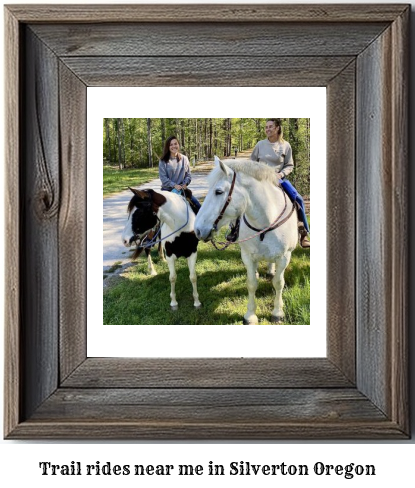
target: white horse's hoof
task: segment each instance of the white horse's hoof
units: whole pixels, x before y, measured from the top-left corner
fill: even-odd
[[[283,315],[272,315],[271,318],[271,323],[276,324],[282,323],[284,320],[285,316]]]
[[[249,320],[247,320],[244,316],[243,321],[243,325],[258,325],[258,319],[256,318],[252,318]]]
[[[150,276],[157,276],[158,273],[154,270],[150,272]]]
[[[195,309],[199,309],[203,306],[202,305],[200,302],[199,304],[195,304],[194,307]]]
[[[178,309],[178,305],[174,305],[172,306],[171,307],[172,312],[173,311],[177,311]]]

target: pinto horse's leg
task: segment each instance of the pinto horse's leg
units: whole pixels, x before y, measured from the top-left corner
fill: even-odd
[[[157,273],[153,265],[153,263],[151,257],[151,253],[150,248],[146,248],[145,251],[147,257],[148,263],[148,270],[149,274],[153,276],[157,275]]]
[[[197,278],[195,268],[197,256],[197,252],[193,252],[187,259],[190,275],[190,280],[192,284],[193,289],[194,307],[196,308],[200,308],[201,304],[199,300],[199,296],[197,290]]]
[[[169,280],[170,278],[171,287],[171,291],[170,298],[171,296],[171,301],[170,305],[172,310],[177,310],[178,308],[178,304],[176,300],[175,285],[177,277],[175,266],[176,257],[173,255],[169,256],[171,257],[167,257],[167,261],[170,273]]]
[[[257,273],[257,269],[258,263],[252,260],[251,256],[247,253],[241,250],[241,256],[245,266],[247,270],[247,277],[248,299],[248,306],[246,314],[244,316],[243,323],[247,325],[253,325],[258,324],[258,318],[256,315],[256,308],[255,295],[257,288],[258,284]]]
[[[278,323],[283,321],[285,316],[284,314],[283,307],[282,292],[285,282],[284,277],[284,273],[290,261],[291,257],[291,252],[287,252],[286,254],[279,259],[276,263],[276,268],[275,275],[272,281],[276,294],[274,304],[274,308],[272,313],[271,320],[274,323]]]
[[[163,262],[167,262],[166,261],[164,254],[164,250],[162,244],[162,242],[159,242],[158,247],[158,254],[160,258]]]

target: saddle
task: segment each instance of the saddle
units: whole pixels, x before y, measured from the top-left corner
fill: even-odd
[[[189,204],[195,215],[197,214],[199,210],[194,204],[191,199],[192,197],[192,193],[190,189],[186,188],[184,191],[182,188],[181,192],[178,191],[174,189],[173,188],[172,192],[180,194],[184,194],[183,195]]]

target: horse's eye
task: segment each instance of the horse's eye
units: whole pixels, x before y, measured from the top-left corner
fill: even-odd
[[[223,190],[219,189],[218,188],[215,192],[216,195],[220,195],[224,193]]]

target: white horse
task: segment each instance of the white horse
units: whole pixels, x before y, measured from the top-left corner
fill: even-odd
[[[260,259],[275,264],[275,274],[272,281],[276,294],[272,316],[272,322],[277,323],[284,320],[282,293],[284,285],[284,273],[291,259],[291,254],[298,242],[298,226],[297,215],[292,204],[279,185],[279,181],[273,169],[263,164],[245,160],[228,161],[224,164],[216,158],[216,166],[208,177],[209,190],[201,209],[196,217],[195,228],[196,236],[203,241],[211,240],[215,232],[237,218],[243,216],[240,223],[239,240],[242,258],[247,270],[247,284],[249,296],[247,312],[244,316],[244,324],[257,324],[255,296],[257,288],[257,269]]]
[[[187,201],[179,195],[165,191],[143,190],[130,189],[134,194],[128,206],[128,219],[122,235],[122,242],[128,248],[135,242],[138,246],[146,245],[145,239],[159,222],[161,227],[160,234],[152,239],[157,241],[161,240],[165,252],[170,274],[171,292],[171,307],[173,311],[178,309],[175,290],[175,285],[177,277],[175,266],[176,259],[183,256],[187,259],[193,291],[194,305],[197,309],[201,306],[197,290],[197,280],[195,268],[197,257],[198,240],[195,235],[194,231],[195,215]]]

